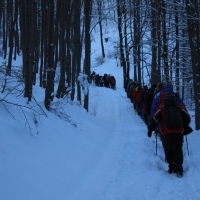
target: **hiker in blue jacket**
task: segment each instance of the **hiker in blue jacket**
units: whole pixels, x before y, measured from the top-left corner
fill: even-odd
[[[166,82],[160,92],[157,93],[154,98],[151,109],[151,116],[154,116],[155,112],[155,111],[161,102],[162,104],[165,98],[166,93],[169,91],[173,91],[173,86],[171,82],[167,82],[167,84]],[[186,105],[184,104],[182,99],[177,95],[178,101],[178,102],[184,106]]]
[[[173,86],[171,82],[168,82],[164,83],[160,82],[158,85],[158,91],[155,95],[152,105],[151,110],[151,117],[152,119],[154,115],[156,110],[164,103],[164,100],[167,92],[169,91],[173,91]],[[166,150],[165,145],[163,141],[163,136],[160,132],[159,127],[159,123],[156,129],[155,128],[155,133],[158,135],[162,142],[163,147],[165,154],[166,155]],[[180,97],[177,94],[177,100],[180,104],[182,107],[186,109],[185,105]],[[167,158],[165,155],[165,161],[168,162],[167,159]]]

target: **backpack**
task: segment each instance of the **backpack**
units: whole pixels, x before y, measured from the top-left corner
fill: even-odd
[[[183,120],[181,114],[181,108],[179,106],[178,100],[176,94],[172,91],[168,91],[166,94],[164,101],[165,118],[164,121],[165,124],[168,129],[174,129],[176,130],[182,127],[183,125]]]

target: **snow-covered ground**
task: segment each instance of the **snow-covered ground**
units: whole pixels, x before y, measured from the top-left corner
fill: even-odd
[[[0,131],[0,199],[3,200],[153,200],[173,200],[177,199],[184,200],[200,200],[200,145],[199,147],[200,136],[199,131],[195,131],[186,137],[183,144],[184,158],[184,176],[178,179],[174,174],[170,175],[166,172],[168,167],[164,160],[164,154],[160,140],[157,141],[157,156],[156,153],[156,137],[147,138],[147,129],[142,120],[134,111],[132,103],[127,97],[122,85],[122,67],[116,67],[116,60],[108,60],[101,66],[93,68],[97,73],[103,74],[106,73],[114,75],[117,81],[117,86],[116,90],[90,85],[90,110],[88,114],[77,102],[68,102],[63,107],[69,119],[64,120],[51,113],[46,111],[47,117],[43,114],[37,119],[38,123],[34,127],[33,122],[34,118],[32,113],[24,109],[24,111],[31,127],[31,132],[27,123],[22,110],[6,103],[6,109],[0,102],[0,122],[1,126]],[[34,96],[45,111],[43,104],[44,89],[34,86]],[[16,103],[26,105],[26,100],[22,98],[15,98],[15,96],[9,96],[10,100]],[[194,117],[192,117],[192,121],[191,125],[194,130]],[[190,111],[193,116],[194,112]]]
[[[90,105],[88,114],[76,101],[72,102],[54,99],[53,107],[57,107],[60,117],[55,113],[46,111],[44,107],[44,89],[34,86],[32,91],[37,104],[34,100],[28,105],[27,100],[15,94],[6,96],[8,101],[25,106],[34,106],[32,108],[40,113],[39,117],[24,107],[17,107],[1,101],[0,106],[0,200],[153,200],[200,200],[200,148],[199,144],[200,138],[200,131],[194,131],[184,139],[183,149],[184,153],[184,174],[183,178],[177,178],[174,174],[170,175],[166,172],[168,167],[164,160],[164,154],[161,142],[158,138],[156,147],[156,138],[153,134],[152,138],[147,138],[147,129],[143,121],[135,112],[132,105],[123,88],[123,71],[115,59],[106,58],[104,63],[97,67],[96,58],[100,56],[101,49],[96,35],[92,45],[92,70],[101,75],[105,73],[114,75],[117,81],[116,90],[90,85],[89,98]],[[113,51],[117,31],[107,30],[106,35],[110,39],[105,45],[106,55]],[[192,118],[191,126],[194,130],[194,112],[190,111]],[[0,93],[0,98],[5,97],[4,93]],[[18,67],[21,63],[14,63]]]

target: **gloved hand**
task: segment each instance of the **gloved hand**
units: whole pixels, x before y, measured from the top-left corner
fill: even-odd
[[[150,130],[148,130],[147,136],[150,137],[152,136],[152,131]]]

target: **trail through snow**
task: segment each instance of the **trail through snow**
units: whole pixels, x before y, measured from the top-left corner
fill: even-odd
[[[90,179],[80,193],[77,194],[75,199],[96,199],[103,200],[118,199],[122,200],[145,199],[160,199],[164,200],[175,199],[187,199],[184,197],[191,199],[200,199],[198,192],[196,191],[197,187],[193,182],[195,170],[192,166],[195,163],[187,163],[192,161],[187,155],[186,146],[184,145],[185,162],[184,166],[186,172],[183,178],[178,178],[174,175],[169,175],[167,172],[168,166],[164,159],[164,154],[161,142],[158,138],[157,145],[157,156],[156,153],[156,139],[154,135],[150,140],[147,136],[147,129],[143,121],[135,112],[132,104],[126,96],[126,94],[122,88],[115,90],[104,88],[93,87],[92,90],[98,91],[106,99],[105,103],[102,98],[98,108],[97,117],[109,121],[110,126],[107,130],[105,126],[105,132],[112,132],[113,137],[105,156],[92,175]]]
[[[31,126],[32,134],[30,132],[23,114],[20,109],[9,104],[5,107],[0,103],[1,116],[0,117],[1,124],[0,135],[0,200],[7,200],[125,200],[200,200],[200,168],[199,145],[200,136],[199,131],[194,131],[184,139],[183,147],[184,157],[184,162],[183,166],[185,172],[183,178],[178,178],[173,174],[169,175],[167,172],[168,167],[165,161],[161,141],[157,139],[157,156],[156,153],[156,138],[154,134],[151,138],[147,138],[147,128],[143,121],[134,111],[133,105],[127,97],[123,88],[122,71],[122,67],[115,67],[116,60],[109,60],[100,67],[94,68],[94,71],[102,75],[106,73],[114,75],[117,81],[117,86],[116,90],[90,85],[90,108],[88,113],[80,106],[78,102],[66,102],[61,100],[57,102],[62,108],[68,119],[62,119],[54,114],[46,111],[48,117],[41,115],[38,119],[38,124],[34,126],[33,122],[34,116],[28,110],[24,110]],[[44,91],[41,87],[34,86],[33,90],[34,96],[37,101],[45,111],[43,101],[44,95]],[[19,98],[10,95],[8,100],[27,106],[26,101],[23,97]],[[192,120],[191,125],[194,130],[194,114],[192,110]],[[15,118],[11,117],[8,111],[9,110]],[[37,107],[32,101],[31,105]]]

